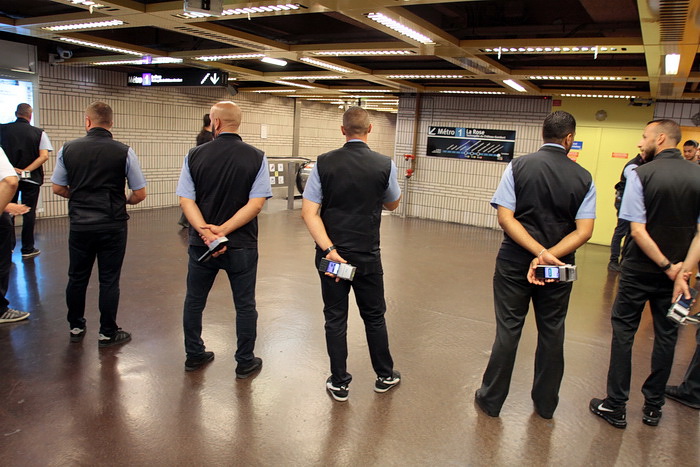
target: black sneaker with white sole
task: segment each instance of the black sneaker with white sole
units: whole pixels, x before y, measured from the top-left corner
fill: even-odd
[[[77,327],[70,330],[70,342],[74,343],[78,343],[82,341],[85,336],[86,332],[86,328],[77,328]]]
[[[391,376],[387,377],[377,377],[374,388],[375,392],[379,393],[383,393],[388,391],[392,388],[399,384],[401,380],[401,376],[399,372],[393,369]]]
[[[116,345],[127,343],[131,340],[131,334],[119,328],[112,336],[107,336],[101,333],[99,334],[98,341],[98,346],[101,348]]]
[[[326,387],[328,391],[335,400],[342,402],[347,400],[349,395],[349,389],[347,384],[343,385],[335,385],[332,381],[332,377],[328,377],[326,383]]]
[[[649,426],[658,426],[660,419],[662,415],[662,411],[660,407],[653,405],[645,403],[643,407],[643,417],[642,419],[643,423]]]
[[[589,408],[591,412],[600,417],[616,428],[626,428],[627,424],[626,417],[626,410],[624,406],[615,408],[610,405],[606,398],[605,400],[594,398],[590,401]]]

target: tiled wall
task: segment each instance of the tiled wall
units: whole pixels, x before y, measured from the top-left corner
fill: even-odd
[[[55,150],[45,165],[46,179],[41,193],[43,208],[38,214],[41,218],[67,215],[67,201],[52,194],[49,180],[53,170],[56,153],[64,142],[84,135],[84,109],[94,100],[103,100],[111,105],[115,112],[114,137],[132,147],[138,155],[148,183],[148,197],[144,202],[130,209],[144,209],[178,205],[175,191],[184,156],[194,144],[195,137],[201,127],[201,118],[217,100],[234,100],[242,109],[244,118],[239,132],[245,141],[265,151],[268,156],[289,157],[292,151],[294,123],[294,99],[254,93],[240,93],[232,98],[224,88],[154,88],[126,87],[126,74],[90,68],[54,66],[42,62],[39,69],[41,124],[51,139]],[[336,106],[305,101],[301,107],[300,156],[314,158],[319,154],[341,145],[344,141],[339,129],[343,111]],[[375,130],[370,143],[374,149],[389,155],[393,154],[395,126],[395,116],[377,112],[371,112]],[[261,138],[262,125],[266,126],[267,138]]]
[[[675,120],[680,125],[690,127],[700,126],[693,122],[693,116],[700,123],[700,102],[656,102],[654,110],[654,119],[659,119],[663,118]]]
[[[402,205],[396,214],[498,229],[495,210],[490,206],[489,202],[507,164],[503,163],[426,156],[428,126],[436,126],[512,130],[516,130],[515,157],[538,150],[542,143],[541,132],[543,119],[551,110],[551,100],[529,98],[426,95],[421,98],[421,108],[418,130],[416,172],[406,183],[403,175],[410,164],[404,160],[404,154],[412,154],[416,101],[416,97],[401,97],[397,123],[395,160],[399,169],[400,183],[404,192]]]

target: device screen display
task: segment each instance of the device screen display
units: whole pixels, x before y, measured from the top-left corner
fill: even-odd
[[[560,274],[559,267],[545,267],[544,270],[544,278],[547,279],[558,279],[560,278]]]
[[[337,275],[339,268],[340,264],[335,262],[329,261],[326,270],[327,273],[335,274]]]
[[[682,293],[679,296],[676,301],[677,304],[687,309],[690,309],[692,304],[693,299],[697,296],[697,292],[695,289],[691,288],[689,290],[691,295],[691,299],[686,299]]]

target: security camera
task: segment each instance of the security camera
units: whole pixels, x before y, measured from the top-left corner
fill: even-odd
[[[60,59],[65,60],[72,58],[73,54],[72,50],[65,49],[59,46],[57,48],[57,55],[58,55]]]

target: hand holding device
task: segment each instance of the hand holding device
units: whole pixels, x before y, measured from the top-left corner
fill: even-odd
[[[577,278],[577,270],[575,265],[565,264],[561,266],[551,265],[538,265],[535,269],[535,278],[540,280],[558,282],[574,282]]]
[[[221,250],[227,245],[228,241],[228,237],[220,237],[212,241],[208,246],[208,250],[201,256],[196,260],[201,263],[206,261],[215,253]]]
[[[332,274],[338,277],[338,278],[352,281],[354,277],[356,271],[356,267],[346,263],[341,263],[332,261],[325,258],[321,258],[318,269],[320,272]]]
[[[687,322],[692,322],[696,324],[698,323],[698,319],[697,315],[693,316],[689,316],[691,308],[698,294],[697,290],[693,288],[689,288],[689,292],[692,297],[689,299],[685,298],[684,294],[680,293],[670,307],[666,317],[680,324],[687,324]]]

